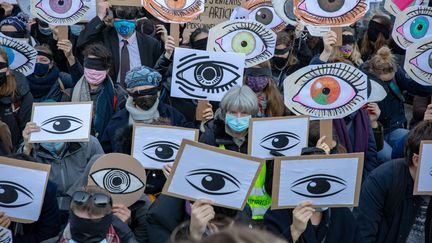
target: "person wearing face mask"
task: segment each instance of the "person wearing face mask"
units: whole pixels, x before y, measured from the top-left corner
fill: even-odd
[[[138,8],[129,6],[118,6],[112,7],[113,16],[114,18],[112,26],[108,26],[103,21],[107,14],[107,12],[111,7],[110,1],[98,1],[97,6],[97,16],[93,18],[81,32],[77,42],[77,49],[82,48],[89,43],[102,42],[112,54],[113,58],[109,73],[111,78],[115,83],[119,83],[125,86],[125,78],[127,71],[140,66],[155,67],[159,58],[171,59],[172,50],[167,51],[163,54],[163,49],[159,41],[152,37],[136,31],[136,18],[138,15]]]
[[[30,35],[37,41],[39,45],[48,44],[53,37],[53,31],[49,24],[40,19],[36,19],[36,23],[30,26]]]
[[[347,27],[344,27],[342,32],[343,44],[344,45],[339,48],[339,53],[337,55],[342,57],[352,62],[354,66],[359,67],[362,63],[363,65],[363,60],[361,59],[361,55],[359,49],[359,48],[354,37],[354,32],[351,28]],[[338,50],[335,48],[333,49],[337,52]]]
[[[30,91],[26,77],[20,73],[9,69],[8,61],[8,57],[5,49],[0,47],[0,120],[8,126],[11,133],[12,145],[12,151],[15,151],[21,142],[22,138],[21,134],[25,127],[25,125],[31,118],[31,114],[33,99],[33,97]]]
[[[27,28],[28,21],[28,17],[25,13],[21,12],[15,16],[10,16],[6,18],[0,22],[0,32],[5,35],[12,38],[25,42],[31,45],[31,46],[35,46],[36,42],[34,38],[28,33]]]
[[[207,49],[208,33],[209,32],[207,28],[198,28],[192,32],[189,39],[190,43],[192,49],[202,50],[206,50]]]
[[[70,74],[62,72],[58,69],[53,60],[53,54],[49,47],[45,45],[37,46],[35,48],[38,53],[35,66],[34,73],[27,77],[30,90],[36,102],[41,102],[49,100],[58,102],[61,100],[63,93],[68,88],[72,88],[74,84],[70,75]]]

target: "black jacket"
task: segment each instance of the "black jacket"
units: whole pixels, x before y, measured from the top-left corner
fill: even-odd
[[[420,196],[413,196],[413,180],[408,167],[404,159],[399,159],[384,163],[372,172],[363,184],[360,196],[359,206],[355,212],[359,229],[357,238],[362,242],[368,242],[385,243],[389,242],[398,243],[404,243],[406,240],[413,224],[419,207]],[[428,208],[428,212],[426,222],[426,238],[425,242],[432,242],[431,236],[432,200]]]
[[[16,92],[14,97],[0,97],[0,120],[7,124],[12,135],[12,145],[14,150],[16,150],[20,143],[22,139],[22,132],[26,125],[26,123],[30,121],[31,117],[33,98],[28,85],[26,77],[20,73],[12,71],[16,81]],[[12,108],[12,103],[15,107],[15,112]]]
[[[110,75],[112,80],[116,82],[120,67],[119,44],[119,39],[116,30],[112,27],[105,26],[105,23],[96,16],[87,24],[84,30],[80,34],[77,41],[77,48],[82,49],[89,43],[102,42],[113,55],[111,66]],[[141,65],[153,68],[156,64],[162,53],[162,50],[160,42],[153,38],[136,31],[137,42],[140,53]]]
[[[297,242],[304,243],[349,243],[355,241],[356,222],[349,208],[332,208],[323,212],[322,220],[316,232],[310,221],[309,221],[306,229]],[[292,209],[284,209],[280,210],[268,210],[264,217],[264,224],[267,229],[276,235],[278,235],[284,238],[289,242],[293,242],[291,235],[290,227],[292,223]]]

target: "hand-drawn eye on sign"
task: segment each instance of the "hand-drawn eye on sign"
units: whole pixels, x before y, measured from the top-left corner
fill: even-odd
[[[367,75],[351,65],[340,63],[316,65],[310,65],[297,71],[285,79],[284,84],[284,88],[285,103],[290,110],[298,115],[306,115],[321,119],[329,119],[342,118],[354,112],[362,107],[367,101],[367,93],[368,80]]]
[[[164,126],[154,126],[135,123],[133,129],[133,133],[132,156],[140,162],[144,168],[162,169],[164,164],[174,162],[179,149],[180,144],[183,139],[198,140],[199,131],[195,129],[187,129],[178,127]]]
[[[186,23],[191,21],[197,18],[204,10],[204,0],[144,0],[143,3],[144,8],[153,16],[159,19],[164,22],[175,23]]]
[[[78,0],[31,0],[31,11],[34,16],[52,25],[72,25],[80,21],[87,13],[89,9],[90,9],[88,5],[90,1]]]
[[[355,153],[353,154],[338,155],[283,157],[275,157],[273,184],[272,200],[272,209],[289,208],[293,208],[301,202],[307,200],[312,200],[315,207],[344,207],[357,206],[359,195],[362,176],[364,153]]]
[[[0,226],[0,242],[3,243],[12,243],[12,234],[11,230],[8,229]]]
[[[432,36],[432,7],[411,7],[406,9],[402,13],[397,15],[396,18],[392,34],[392,36],[395,41],[401,48],[406,49],[410,45],[424,38]]]
[[[248,197],[262,167],[264,160],[233,152],[220,149],[188,140],[183,140],[182,142],[171,173],[165,185],[162,193],[179,198],[190,200],[196,200],[201,198],[205,198],[211,200],[218,206],[241,210],[244,208]]]
[[[0,46],[5,48],[8,58],[9,68],[16,71],[21,73],[26,76],[27,76],[33,73],[36,61],[37,51],[33,47],[26,43],[7,37],[3,35],[0,35]]]
[[[92,115],[92,102],[72,103],[68,102],[66,103],[35,103],[33,106],[32,121],[36,123],[40,127],[41,131],[39,132],[31,133],[29,142],[34,143],[60,141],[89,141]]]
[[[271,153],[281,154],[283,156],[300,156],[302,148],[307,146],[308,139],[309,117],[296,116],[291,117],[269,118],[253,118],[249,127],[248,146],[249,146],[248,150],[250,155],[265,159],[271,159],[275,156]]]
[[[0,212],[3,212],[10,217],[13,221],[25,223],[36,221],[39,217],[42,206],[45,190],[47,183],[50,169],[49,165],[17,160],[4,157],[0,157],[0,170],[2,174],[0,184]]]
[[[261,23],[267,27],[271,29],[276,33],[283,30],[286,26],[286,24],[276,13],[271,0],[251,0],[249,1],[243,2],[240,6],[236,7],[233,11],[230,18],[231,20],[240,19],[244,19],[253,20]]]
[[[419,163],[414,181],[414,195],[432,195],[432,140],[428,141],[425,140],[421,142],[419,154]]]
[[[111,153],[102,156],[93,163],[88,176],[88,185],[95,185],[106,190],[111,194],[114,203],[119,203],[130,206],[136,202],[144,193],[146,182],[146,175],[145,170],[142,166],[139,161],[128,155],[116,153]]]
[[[251,67],[273,58],[276,41],[276,34],[264,25],[258,22],[247,20],[230,20],[222,23],[211,28],[208,39],[207,50],[209,51],[242,53],[246,55],[245,59],[246,67]]]
[[[405,57],[404,69],[411,78],[417,82],[423,85],[432,85],[432,35],[430,37],[417,41],[408,47]]]
[[[407,10],[405,9],[409,7],[420,6],[428,6],[428,4],[430,0],[385,0],[384,7],[391,15],[398,16],[400,15],[402,11]]]
[[[244,54],[213,52],[201,51],[192,49],[176,48],[174,56],[173,78],[171,84],[171,96],[182,98],[198,99],[220,101],[225,94],[235,85],[241,86],[243,81],[244,59]]]
[[[362,19],[369,8],[369,0],[353,0],[349,1],[341,0],[294,0],[294,14],[307,24],[322,26],[348,26]]]
[[[273,7],[276,13],[286,24],[293,25],[293,26],[297,25],[296,17],[294,14],[294,9],[293,0],[274,0],[272,1]]]

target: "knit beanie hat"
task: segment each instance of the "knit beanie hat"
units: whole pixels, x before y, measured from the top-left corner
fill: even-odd
[[[131,70],[127,72],[125,79],[126,88],[128,88],[128,89],[140,86],[153,86],[158,87],[162,79],[162,77],[160,73],[153,69],[145,66],[140,66],[142,67],[136,67]]]
[[[10,25],[14,26],[17,30],[19,32],[26,31],[27,24],[28,20],[28,16],[25,13],[21,12],[14,16],[10,16],[6,18],[0,22],[0,28],[5,25]]]

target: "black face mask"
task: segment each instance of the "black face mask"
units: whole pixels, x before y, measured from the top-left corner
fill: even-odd
[[[273,66],[277,69],[280,70],[284,69],[287,62],[287,59],[286,58],[274,56],[272,59]]]
[[[143,96],[135,97],[134,96],[133,101],[135,104],[135,105],[144,110],[148,110],[153,107],[153,106],[156,102],[158,98],[158,96],[156,95],[147,95]]]
[[[84,219],[80,218],[72,212],[70,214],[70,228],[71,236],[73,240],[79,243],[83,242],[94,243],[98,243],[106,238],[109,228],[112,223],[112,214],[109,214],[100,219],[95,220],[93,219]]]
[[[6,84],[7,78],[6,72],[0,72],[0,86],[4,84],[5,82]],[[8,67],[8,64],[4,62],[0,62],[0,70]]]
[[[6,36],[7,36],[11,38],[19,38],[17,39],[27,38],[27,34],[26,31],[23,31],[19,32],[1,32]]]
[[[206,50],[207,48],[207,46],[208,38],[203,38],[205,39],[201,39],[193,42],[191,44],[192,49],[201,50]]]
[[[367,33],[368,33],[368,37],[370,41],[374,42],[377,40],[380,33],[386,38],[384,39],[389,39],[390,35],[390,31],[383,25],[377,22],[371,20],[369,23]]]

